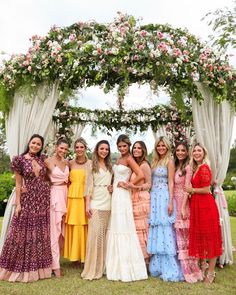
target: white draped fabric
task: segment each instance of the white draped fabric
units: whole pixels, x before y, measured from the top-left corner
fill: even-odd
[[[29,138],[35,133],[37,133],[44,137],[46,136],[49,131],[53,112],[54,110],[60,94],[58,88],[59,83],[57,82],[50,87],[45,84],[38,87],[35,97],[31,100],[25,97],[21,92],[16,92],[14,98],[13,105],[6,120],[6,137],[11,159],[14,156],[22,153],[26,147]],[[15,191],[13,191],[8,201],[7,207],[5,211],[0,242],[0,251],[1,251],[14,210]]]
[[[73,126],[73,131],[74,135],[73,138],[73,142],[80,137],[81,137],[83,130],[84,132],[85,125],[81,124],[78,124]]]
[[[233,263],[232,244],[229,216],[227,208],[227,202],[222,188],[222,184],[226,175],[230,154],[230,148],[234,117],[234,113],[231,108],[229,103],[225,101],[220,104],[215,102],[211,93],[202,83],[196,83],[196,84],[204,99],[204,101],[200,103],[194,98],[192,102],[192,107],[194,126],[197,141],[205,145],[209,153],[209,157],[213,176],[214,188],[214,193],[222,224],[222,228],[223,246],[224,252],[220,258],[220,264]]]
[[[168,136],[166,130],[165,126],[159,126],[156,132],[153,131],[153,135],[156,142],[157,138],[159,138],[161,136]]]

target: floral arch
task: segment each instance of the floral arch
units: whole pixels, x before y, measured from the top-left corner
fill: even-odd
[[[221,203],[222,190],[221,185],[226,174],[229,158],[230,143],[234,116],[236,108],[236,72],[229,64],[228,57],[221,57],[186,30],[175,29],[168,25],[151,24],[143,25],[132,16],[119,13],[114,21],[108,24],[101,24],[94,21],[88,22],[79,22],[64,28],[54,26],[45,37],[41,37],[36,35],[31,37],[31,46],[26,54],[13,55],[10,59],[4,62],[0,72],[0,111],[5,114],[6,122],[6,133],[10,156],[21,153],[28,139],[32,133],[40,133],[44,136],[49,136],[53,129],[52,117],[56,123],[56,128],[64,128],[64,132],[69,125],[90,122],[96,122],[98,127],[102,125],[109,130],[123,126],[133,126],[133,131],[138,125],[141,130],[145,130],[150,124],[155,131],[162,125],[177,121],[170,106],[164,107],[161,112],[159,105],[153,108],[127,112],[122,105],[127,90],[131,84],[149,84],[151,89],[155,91],[162,87],[167,91],[176,107],[181,124],[188,126],[191,116],[185,105],[191,106],[194,126],[197,139],[205,144],[210,152],[214,180],[218,180],[218,203]],[[77,89],[92,86],[100,86],[106,93],[117,88],[119,110],[112,110],[104,112],[87,110],[79,108],[73,109],[67,105],[67,101]],[[157,115],[163,111],[165,115]],[[74,117],[75,112],[80,115]]]
[[[42,100],[48,99],[50,91],[54,94],[50,96],[54,107],[57,102],[56,110],[64,107],[60,100],[66,101],[79,88],[84,88],[92,86],[100,86],[106,93],[116,88],[120,112],[118,116],[130,117],[134,116],[123,109],[123,101],[128,87],[134,83],[150,85],[151,90],[156,91],[163,86],[179,110],[182,110],[181,119],[185,121],[189,119],[184,111],[187,102],[190,106],[192,98],[200,102],[204,99],[203,94],[197,84],[205,85],[212,95],[214,102],[219,103],[225,101],[229,102],[232,108],[236,109],[236,101],[235,72],[229,64],[227,57],[222,58],[186,30],[174,29],[170,26],[157,24],[141,25],[140,21],[131,16],[118,13],[114,21],[108,24],[102,24],[92,21],[83,23],[79,22],[64,28],[54,26],[45,37],[34,35],[31,39],[32,45],[26,54],[13,55],[10,60],[5,61],[0,73],[0,110],[7,114],[15,104],[19,104],[19,97],[29,101],[35,100],[36,97]],[[142,131],[146,129],[150,124],[155,131],[159,126],[167,123],[156,116],[152,120],[146,115],[147,120],[144,120],[140,126]],[[110,120],[110,128],[121,128],[116,120]],[[55,121],[65,125],[59,120],[64,116],[58,116]],[[100,121],[97,110],[96,114],[98,126]],[[138,124],[137,120],[133,120],[133,126]],[[72,121],[67,120],[68,126]],[[140,109],[139,114],[145,111]],[[48,131],[48,126],[43,129]],[[120,122],[126,122],[121,118]]]

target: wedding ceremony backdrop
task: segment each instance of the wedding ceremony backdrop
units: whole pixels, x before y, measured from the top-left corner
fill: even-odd
[[[0,71],[0,111],[4,114],[7,140],[10,157],[22,153],[28,140],[33,133],[39,133],[48,141],[62,135],[70,139],[80,136],[85,125],[89,124],[107,133],[125,128],[134,132],[145,131],[151,126],[155,137],[161,134],[172,136],[172,140],[189,139],[194,133],[197,141],[203,143],[208,149],[213,174],[214,192],[222,220],[222,232],[225,238],[223,261],[232,261],[232,249],[231,236],[226,228],[230,228],[226,200],[221,186],[226,175],[229,160],[232,129],[236,106],[236,75],[229,63],[227,56],[220,56],[215,52],[186,30],[175,29],[168,25],[154,24],[140,25],[139,20],[129,15],[119,13],[112,23],[104,24],[94,22],[79,22],[67,27],[60,28],[55,26],[43,37],[35,35],[31,37],[31,46],[26,54],[18,54],[5,61]],[[123,103],[128,87],[133,84],[148,84],[154,93],[163,88],[171,98],[171,104],[125,111]],[[78,90],[98,85],[106,93],[117,89],[117,102],[118,108],[106,110],[92,110],[71,106],[70,100]]]

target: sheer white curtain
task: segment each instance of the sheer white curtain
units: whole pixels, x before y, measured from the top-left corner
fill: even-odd
[[[154,131],[153,130],[153,135],[156,142],[157,138],[159,138],[161,136],[168,136],[168,134],[167,134],[165,126],[159,126],[156,132]]]
[[[84,132],[85,125],[81,124],[78,124],[73,126],[73,131],[74,135],[73,138],[73,142],[80,137],[81,137],[83,130]]]
[[[222,184],[226,175],[230,154],[230,148],[234,117],[234,113],[229,103],[225,101],[220,104],[215,102],[211,93],[202,83],[195,83],[203,96],[204,100],[200,105],[197,100],[193,98],[192,106],[194,126],[197,140],[205,145],[209,153],[209,157],[213,176],[214,188],[214,193],[222,223],[222,232],[224,252],[220,258],[220,262],[221,264],[233,262],[232,247],[232,241],[231,236],[229,216],[227,208],[227,202],[222,188]]]
[[[6,120],[6,133],[7,143],[11,159],[14,156],[23,152],[30,137],[35,133],[37,133],[45,137],[49,131],[52,115],[60,94],[58,88],[59,83],[57,82],[50,86],[43,84],[38,87],[35,97],[31,101],[20,92],[16,92],[14,98],[13,105]],[[10,197],[5,211],[0,242],[0,251],[1,251],[12,216],[14,212],[14,208],[15,192],[13,191]]]

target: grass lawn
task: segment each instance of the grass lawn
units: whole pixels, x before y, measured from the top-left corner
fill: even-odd
[[[86,294],[97,295],[136,294],[140,294],[177,295],[207,295],[214,294],[231,295],[236,295],[236,263],[230,266],[227,266],[222,270],[217,269],[216,282],[209,286],[202,283],[193,284],[183,283],[185,282],[177,283],[163,282],[162,280],[153,278],[143,281],[127,283],[107,281],[105,277],[103,279],[94,281],[85,281],[80,278],[81,269],[73,268],[68,261],[63,260],[61,264],[65,276],[61,279],[54,278],[26,284],[22,283],[10,283],[0,281],[0,295],[64,295],[81,295]],[[233,244],[236,248],[236,217],[231,217],[231,225],[233,241]],[[0,226],[1,228],[2,218],[0,218]],[[236,262],[236,253],[235,251],[234,256]]]
[[[236,195],[236,190],[224,190],[224,193],[227,199],[228,198],[232,196],[232,195]]]

